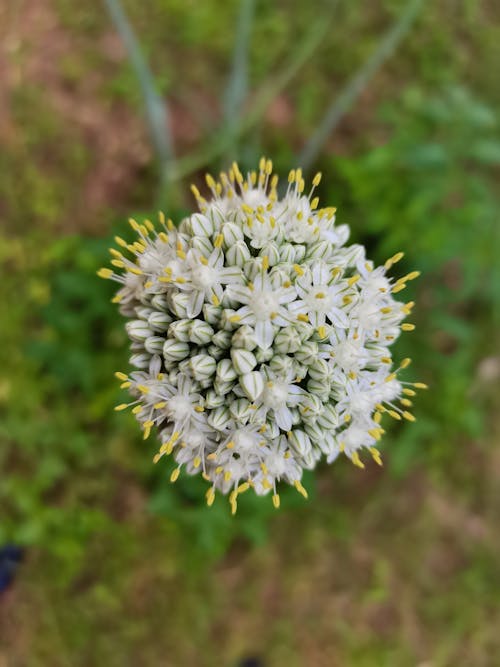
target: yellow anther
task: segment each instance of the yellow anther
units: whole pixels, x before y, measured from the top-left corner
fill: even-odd
[[[379,450],[374,447],[370,447],[369,450],[374,460],[379,466],[383,465],[381,457]]]
[[[193,460],[193,464],[194,468],[198,468],[201,464],[201,458],[198,456],[196,456]]]
[[[396,373],[392,373],[386,377],[384,381],[386,382],[390,382],[394,380],[397,376]]]
[[[291,170],[289,173],[288,177],[288,181],[289,183],[293,183],[295,180],[296,175],[295,170]]]
[[[347,296],[344,296],[342,300],[345,305],[347,305],[351,303],[352,302],[352,298],[350,296],[346,295]]]
[[[359,281],[360,277],[360,276],[358,273],[347,280],[348,285],[351,287],[357,282]]]
[[[382,357],[381,360],[382,363],[389,364],[393,361],[392,360],[390,357]]]
[[[406,407],[411,407],[413,406],[413,402],[410,400],[405,398],[401,398],[400,401],[401,404]]]
[[[150,391],[149,387],[146,386],[141,384],[142,385],[137,385],[137,389],[141,392],[145,394],[148,394]]]
[[[393,256],[386,261],[384,265],[387,270],[391,268],[394,264],[398,262],[404,257],[404,253],[402,252],[398,252]]]
[[[294,264],[293,267],[294,271],[300,276],[302,276],[304,275],[304,271],[302,267],[300,265],[296,264]]]
[[[119,371],[114,374],[117,379],[123,381],[128,380],[128,378],[127,374]]]
[[[206,493],[206,498],[207,504],[210,508],[214,502],[215,498],[215,491],[213,487],[209,488]]]
[[[166,401],[162,401],[155,404],[153,405],[154,409],[162,409],[167,405]]]
[[[232,476],[230,471],[225,471],[224,475],[224,479],[226,482],[230,481],[231,477]]]
[[[303,497],[307,499],[308,497],[308,493],[299,480],[295,480],[294,482],[294,486],[297,490]]]
[[[410,389],[406,388],[403,389],[403,394],[407,395],[408,396],[416,396],[416,392]]]
[[[402,331],[412,331],[415,329],[415,325],[410,323],[403,323],[401,326]]]
[[[129,407],[129,404],[125,403],[123,403],[118,405],[113,409],[116,411],[122,411]]]
[[[120,384],[120,386],[121,389],[127,389],[131,387],[132,386],[132,382],[128,381],[126,381]]]
[[[280,499],[279,494],[274,494],[272,498],[273,504],[276,509],[278,509],[280,506]]]
[[[236,446],[235,445],[234,441],[231,441],[227,443],[226,448],[228,449],[232,449]]]
[[[407,411],[403,411],[402,415],[405,419],[409,421],[414,422],[416,421],[416,419],[414,415]]]
[[[215,237],[214,246],[215,248],[219,248],[221,247],[223,243],[224,237],[222,234],[218,234],[216,238]]]
[[[411,363],[411,358],[406,358],[401,361],[400,368],[403,369],[407,368]]]
[[[320,184],[322,176],[322,174],[321,172],[317,172],[312,181],[312,185],[315,187],[316,187]]]
[[[124,248],[127,248],[128,244],[124,239],[118,236],[115,236],[114,239],[116,243],[120,246]]]
[[[180,467],[177,467],[179,468],[174,469],[170,477],[170,481],[173,483],[177,480],[180,474]]]
[[[322,299],[326,297],[326,294],[323,292],[318,292],[315,294],[315,298],[320,299]]]
[[[202,254],[199,258],[200,263],[206,266],[208,265],[208,261]]]
[[[211,300],[213,304],[213,305],[218,306],[220,305],[220,301],[218,297],[214,294],[212,294]]]
[[[216,460],[217,456],[217,453],[215,452],[211,452],[213,453],[208,454],[206,458],[211,461]]]
[[[105,279],[109,279],[113,276],[113,272],[111,269],[107,268],[102,268],[97,271],[97,275],[101,278]]]
[[[236,323],[240,321],[241,317],[238,315],[234,315],[230,317],[229,316],[229,321],[233,323]]]
[[[135,415],[139,414],[143,410],[143,406],[141,405],[137,405],[132,409],[132,413]]]
[[[238,486],[237,491],[238,494],[241,494],[247,491],[250,487],[250,486],[249,482],[244,482]]]
[[[307,322],[309,321],[309,318],[307,314],[298,314],[297,316],[297,320],[308,323]]]
[[[381,437],[380,429],[376,428],[372,429],[369,429],[367,433],[378,441]]]
[[[387,410],[388,414],[393,418],[397,420],[401,420],[401,415],[397,412],[393,410]]]
[[[223,471],[223,467],[221,466],[217,466],[215,470],[215,473],[218,475],[222,473]]]
[[[346,423],[350,422],[351,418],[351,415],[350,414],[346,414],[344,417],[344,422]]]
[[[317,332],[320,338],[322,339],[326,338],[327,334],[326,327],[322,325],[317,328]]]
[[[358,452],[354,452],[351,456],[351,459],[354,464],[355,465],[360,468],[364,469],[365,467],[359,456]]]
[[[348,375],[349,379],[354,380],[355,380],[357,376],[355,372],[351,370],[352,371],[349,371],[347,375]]]
[[[200,405],[196,405],[198,406],[195,406],[194,410],[199,413],[203,413],[204,411],[204,407]]]
[[[418,389],[428,389],[428,385],[424,383],[418,382],[414,383],[413,382],[413,386]]]
[[[390,307],[384,307],[380,309],[380,312],[383,314],[388,314],[392,312],[392,308]]]
[[[396,284],[392,289],[392,293],[395,294],[405,289],[406,285],[407,284],[404,283],[400,284]]]
[[[373,420],[376,424],[380,424],[382,419],[382,416],[380,412],[375,412],[373,416]]]
[[[139,275],[139,276],[143,275],[143,274],[142,270],[137,267],[133,266],[135,267],[127,267],[127,270],[131,273],[135,275]]]
[[[216,182],[213,177],[209,174],[208,173],[205,175],[205,179],[208,186],[211,189],[216,187]]]

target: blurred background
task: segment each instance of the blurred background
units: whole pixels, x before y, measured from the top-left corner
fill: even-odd
[[[89,0],[7,0],[0,8],[0,666],[216,666],[281,667],[498,665],[500,661],[499,550],[500,471],[499,224],[500,129],[499,125],[500,5],[484,0],[400,1],[198,0]],[[423,276],[409,287],[417,329],[397,342],[395,358],[413,357],[412,377],[431,386],[415,400],[416,424],[394,424],[383,442],[384,469],[371,464],[362,472],[343,459],[305,479],[311,500],[284,493],[279,513],[267,499],[242,498],[236,518],[220,498],[210,510],[203,505],[203,482],[186,478],[171,486],[169,462],[153,466],[154,442],[144,442],[133,418],[112,410],[123,399],[112,372],[127,369],[127,344],[122,321],[110,301],[114,287],[96,278],[114,234],[127,235],[127,216],[151,216],[162,206],[177,220],[194,206],[188,184],[239,159],[242,168],[253,167],[264,153],[283,174],[300,163],[310,172],[322,170],[321,201],[338,208],[337,220],[351,226],[353,241],[365,243],[377,263],[404,249],[401,274],[417,268]]]

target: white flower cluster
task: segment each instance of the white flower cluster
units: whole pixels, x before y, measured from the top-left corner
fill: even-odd
[[[415,271],[395,281],[385,275],[402,256],[401,252],[376,269],[361,245],[345,245],[350,232],[346,225],[335,226],[335,208],[319,208],[314,191],[322,176],[317,174],[308,195],[304,194],[305,183],[300,169],[290,171],[285,196],[279,198],[270,160],[262,159],[258,169],[244,177],[236,164],[216,182],[210,175],[206,181],[214,197],[207,202],[193,185],[200,211],[183,220],[177,228],[160,213],[160,232],[150,220],[129,222],[139,238],[131,244],[117,237],[118,250],[111,249],[113,269],[101,269],[99,275],[122,283],[114,300],[129,319],[126,328],[132,342],[130,362],[138,371],[116,374],[135,400],[116,409],[131,408],[148,436],[153,426],[157,426],[162,445],[154,461],[171,454],[177,463],[170,480],[175,481],[183,467],[188,474],[200,472],[209,484],[207,502],[212,505],[216,490],[228,495],[234,513],[238,495],[251,487],[258,495],[272,492],[274,506],[279,507],[278,481],[285,481],[307,496],[301,481],[303,469],[312,469],[323,456],[330,463],[342,452],[361,468],[360,450],[367,449],[377,463],[382,463],[375,445],[384,432],[380,424],[384,411],[396,419],[415,419],[408,410],[415,389],[426,385],[402,382],[396,373],[410,363],[407,358],[394,371],[389,349],[402,330],[412,330],[414,325],[401,323],[414,304],[397,302],[393,295],[419,274]]]

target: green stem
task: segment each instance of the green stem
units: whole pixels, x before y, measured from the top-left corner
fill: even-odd
[[[409,31],[420,11],[424,0],[411,0],[399,19],[386,34],[370,57],[347,84],[339,95],[335,97],[317,128],[299,156],[298,162],[304,170],[308,170],[317,158],[327,140],[342,118],[347,113],[373,76],[376,72],[393,53]]]

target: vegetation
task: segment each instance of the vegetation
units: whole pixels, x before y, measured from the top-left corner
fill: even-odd
[[[499,650],[500,611],[493,584],[499,577],[497,533],[500,424],[498,420],[500,361],[493,334],[500,321],[498,182],[500,161],[499,94],[495,76],[500,13],[493,3],[463,0],[456,4],[424,3],[402,44],[366,84],[352,107],[341,117],[313,164],[325,174],[320,193],[379,263],[401,249],[407,252],[400,271],[421,270],[423,277],[411,286],[417,330],[397,343],[397,355],[413,357],[413,375],[432,387],[416,401],[417,424],[397,424],[383,441],[385,468],[360,471],[342,460],[303,482],[311,492],[308,502],[294,493],[284,494],[279,514],[268,499],[242,497],[236,518],[220,498],[211,509],[201,505],[200,481],[182,478],[171,486],[169,464],[152,465],[155,444],[143,441],[134,420],[112,410],[122,399],[112,374],[128,364],[123,324],[109,303],[113,287],[95,277],[114,234],[125,235],[128,215],[148,216],[162,203],[178,217],[193,206],[187,185],[236,157],[248,165],[265,152],[283,172],[289,169],[337,95],[376,50],[384,33],[406,8],[394,1],[318,3],[255,3],[247,58],[248,84],[230,108],[247,110],[233,123],[224,123],[224,88],[229,78],[240,2],[156,0],[124,3],[169,110],[179,169],[158,192],[159,170],[144,119],[144,101],[116,30],[99,4],[36,0],[20,12],[9,10],[0,30],[8,55],[0,92],[9,102],[0,113],[0,269],[0,542],[25,545],[28,555],[11,590],[0,598],[0,663],[17,666],[230,665],[253,655],[269,666],[394,665],[494,665]]]

